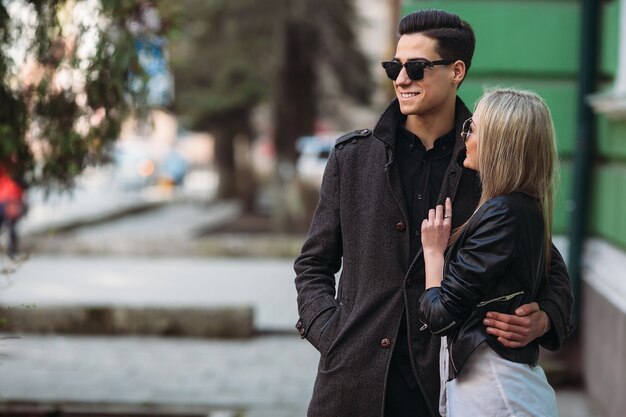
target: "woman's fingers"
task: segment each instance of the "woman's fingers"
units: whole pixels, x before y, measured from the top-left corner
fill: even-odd
[[[450,197],[446,198],[445,202],[444,219],[448,221],[449,222],[451,222],[452,214],[452,205]]]
[[[433,209],[428,210],[428,217],[423,221],[422,226],[422,231],[426,228],[439,228],[443,227],[444,230],[448,230],[451,228],[452,204],[450,198],[446,198],[445,205],[438,205]]]
[[[435,219],[436,225],[442,225],[444,220],[444,210],[442,205],[437,205],[435,210],[436,212]]]
[[[436,217],[436,210],[434,209],[430,209],[428,213],[428,220],[431,225],[434,224]]]

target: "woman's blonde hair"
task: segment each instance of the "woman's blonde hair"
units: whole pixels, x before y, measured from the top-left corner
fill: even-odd
[[[482,184],[481,204],[493,197],[517,191],[526,193],[538,199],[543,214],[544,224],[544,236],[546,268],[550,265],[553,202],[553,191],[557,162],[554,126],[549,109],[540,96],[533,92],[514,89],[496,89],[486,92],[479,100],[474,111],[480,115],[476,128],[479,135],[478,154],[479,174]]]

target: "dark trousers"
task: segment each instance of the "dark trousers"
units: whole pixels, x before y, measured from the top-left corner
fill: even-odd
[[[387,386],[385,404],[385,417],[433,417],[429,411],[425,400],[418,386],[411,387],[402,372],[398,367],[397,361],[392,360],[387,381]]]
[[[18,248],[18,237],[16,225],[19,218],[12,220],[6,219],[4,215],[4,205],[0,203],[0,234],[7,232],[8,234],[8,239],[7,254],[12,257],[17,254]]]

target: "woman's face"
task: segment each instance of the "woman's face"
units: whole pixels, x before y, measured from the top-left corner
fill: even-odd
[[[463,163],[465,167],[474,170],[479,171],[478,154],[479,140],[479,134],[477,127],[480,116],[479,112],[476,112],[468,121],[466,126],[465,133],[466,157]]]

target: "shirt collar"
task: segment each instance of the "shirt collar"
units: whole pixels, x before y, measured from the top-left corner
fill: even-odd
[[[397,134],[396,145],[400,151],[412,152],[417,149],[421,150],[422,152],[426,152],[426,150],[420,139],[414,134],[403,126],[407,116],[400,118],[397,129]],[[450,151],[454,146],[456,135],[456,129],[454,128],[435,140],[433,148],[434,152],[438,153],[442,151]]]

